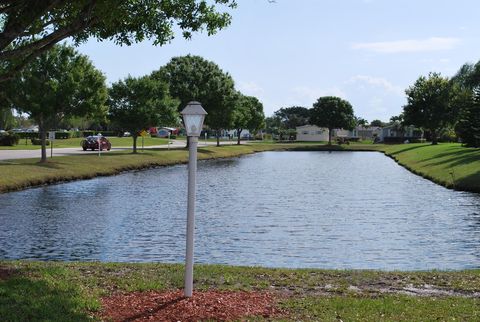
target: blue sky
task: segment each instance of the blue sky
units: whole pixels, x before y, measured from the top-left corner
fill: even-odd
[[[421,75],[427,75],[430,71],[440,72],[446,76],[453,76],[464,62],[477,62],[480,58],[480,1],[469,0],[280,0],[270,4],[267,0],[238,0],[238,8],[232,11],[233,21],[229,27],[213,36],[198,34],[188,41],[179,36],[173,42],[162,47],[156,47],[146,42],[127,47],[120,47],[108,42],[89,41],[79,47],[80,52],[88,55],[97,67],[104,72],[109,82],[114,82],[129,75],[140,76],[147,74],[165,64],[173,57],[189,54],[200,55],[215,62],[233,77],[237,88],[245,94],[258,97],[262,101],[267,116],[282,107],[297,105],[310,108],[318,97],[329,95],[341,96],[352,104],[356,115],[371,120],[375,119],[388,120],[391,116],[399,114],[406,101],[404,91],[409,86]]]

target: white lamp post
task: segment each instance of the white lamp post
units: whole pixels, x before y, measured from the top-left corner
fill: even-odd
[[[202,108],[201,103],[194,101],[188,103],[181,113],[182,114],[186,131],[189,147],[188,181],[187,223],[186,249],[185,270],[185,284],[184,293],[185,297],[192,297],[193,291],[193,262],[194,234],[195,222],[194,218],[195,208],[196,180],[197,152],[198,138],[201,132],[205,115],[208,113]]]

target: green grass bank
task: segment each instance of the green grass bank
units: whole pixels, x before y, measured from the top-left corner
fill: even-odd
[[[239,290],[272,292],[278,300],[278,305],[286,313],[276,320],[289,321],[308,320],[327,321],[480,321],[480,270],[452,272],[394,272],[302,269],[271,269],[252,267],[236,267],[216,265],[196,265],[194,273],[195,290]],[[121,293],[154,290],[163,291],[181,289],[183,285],[183,266],[176,264],[65,263],[55,262],[0,261],[0,315],[3,321],[96,321],[101,310],[100,297]]]
[[[81,143],[84,138],[72,138],[68,139],[60,139],[53,141],[53,148],[77,148],[81,147]],[[0,150],[40,150],[42,146],[38,145],[33,145],[29,140],[21,139],[17,145],[13,146],[0,146]],[[130,137],[108,137],[108,140],[112,143],[112,147],[131,147],[133,144],[133,139]],[[143,143],[145,147],[160,145],[166,145],[169,139],[150,137],[146,137],[143,139]],[[142,138],[140,136],[137,140],[137,146],[140,147],[142,146]],[[50,145],[46,148],[50,149]]]
[[[441,144],[434,146],[426,144],[381,145],[365,144],[356,144],[337,146],[328,146],[324,144],[302,143],[279,144],[269,143],[255,143],[238,146],[234,145],[226,145],[219,147],[210,146],[200,148],[198,153],[199,159],[223,158],[235,157],[251,153],[275,150],[319,151],[375,151],[382,152],[393,158],[401,165],[415,173],[449,188],[475,192],[480,192],[480,149],[465,148],[458,144]],[[45,164],[38,163],[38,159],[23,159],[4,161],[0,161],[0,192],[14,191],[34,186],[117,174],[123,171],[133,170],[184,163],[188,161],[188,153],[186,149],[171,150],[159,149],[148,149],[137,154],[133,154],[129,151],[112,151],[99,157],[94,154],[63,157],[55,157]]]

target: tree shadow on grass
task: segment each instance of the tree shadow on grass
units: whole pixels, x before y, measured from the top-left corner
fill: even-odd
[[[203,148],[198,148],[198,153],[207,154],[215,154],[215,151],[213,151]]]
[[[162,148],[148,148],[148,150],[155,151],[165,151],[163,152],[172,151],[187,151],[189,150],[185,147],[170,147],[170,149]]]
[[[427,147],[432,146],[429,144],[427,145],[421,145],[409,146],[403,149],[401,149],[397,151],[389,153],[389,155],[395,155],[409,151],[413,150]]]
[[[427,163],[430,165],[436,166],[444,164],[448,164],[451,166],[459,166],[469,164],[473,162],[480,161],[480,150],[463,148],[460,150],[456,149],[437,154],[435,156],[419,161],[423,163]],[[430,162],[428,161],[436,160],[439,159],[435,162]]]
[[[15,275],[4,280],[0,280],[0,316],[2,321],[91,321],[81,306],[78,291],[70,287],[55,287],[44,281],[31,279],[27,277],[19,275]]]
[[[182,296],[178,296],[178,297],[160,305],[154,308],[149,308],[146,310],[142,312],[133,315],[122,320],[124,321],[121,322],[129,322],[134,321],[140,319],[147,319],[153,315],[172,306],[184,299],[186,298]]]
[[[480,170],[472,174],[465,177],[463,177],[455,182],[455,186],[459,189],[473,192],[480,193],[480,184],[479,186],[480,178]]]
[[[38,162],[33,165],[44,168],[55,169],[60,169],[63,167],[59,166],[63,163],[59,162],[50,162],[46,161],[48,162]]]

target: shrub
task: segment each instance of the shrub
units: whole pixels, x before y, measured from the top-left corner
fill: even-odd
[[[31,141],[32,145],[41,145],[41,139],[37,138],[32,138]],[[46,145],[48,146],[50,145],[50,141],[48,140],[46,140]]]
[[[19,143],[19,136],[13,133],[8,132],[8,133],[0,135],[0,145],[3,146],[13,146]]]
[[[67,139],[71,138],[71,133],[69,132],[55,132],[55,139]]]
[[[170,135],[170,139],[176,139],[176,135]]]
[[[37,132],[19,132],[15,134],[21,139],[26,139],[37,138],[39,137],[39,133]]]
[[[69,137],[74,138],[79,138],[83,136],[81,135],[83,135],[81,131],[72,131],[70,132],[71,136]]]
[[[83,131],[83,137],[93,136],[99,134],[97,133],[101,133],[104,136],[123,136],[123,131],[122,133],[121,131],[122,135],[119,135],[119,131],[104,131],[100,130],[96,131],[89,130],[87,131]]]

